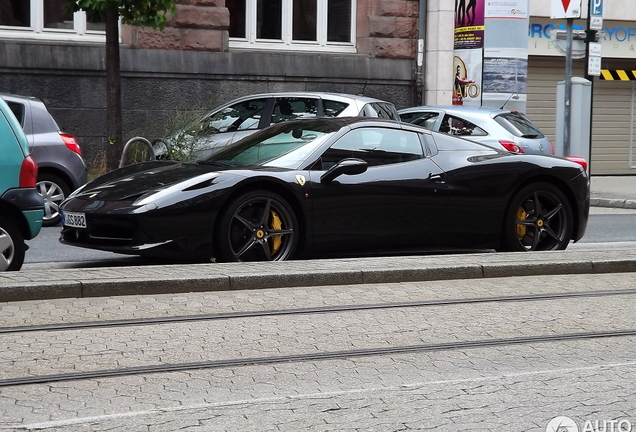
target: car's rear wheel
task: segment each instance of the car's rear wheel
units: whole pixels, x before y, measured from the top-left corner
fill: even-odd
[[[0,216],[0,271],[16,271],[20,269],[23,263],[25,254],[25,246],[23,237],[15,223],[10,219]]]
[[[571,205],[559,188],[547,183],[535,183],[525,187],[516,194],[511,201],[505,219],[502,243],[502,249],[509,251],[529,251],[562,250],[567,247],[571,238],[573,227],[573,219]]]
[[[44,207],[43,226],[54,226],[60,223],[61,218],[59,210],[59,206],[64,199],[69,195],[70,189],[66,182],[56,175],[48,173],[44,173],[38,176],[37,185],[36,185],[38,192],[44,199]]]
[[[230,204],[222,214],[217,235],[217,260],[222,261],[283,261],[292,258],[298,240],[298,226],[297,219],[292,208],[283,198],[276,194],[268,191],[253,191],[239,197]]]

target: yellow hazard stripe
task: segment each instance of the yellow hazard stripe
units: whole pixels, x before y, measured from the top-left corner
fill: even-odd
[[[601,70],[600,80],[616,80],[625,81],[636,80],[636,70],[607,70]]]

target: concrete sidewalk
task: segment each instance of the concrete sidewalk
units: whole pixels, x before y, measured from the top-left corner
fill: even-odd
[[[591,175],[591,206],[636,209],[636,175],[630,176],[597,176]]]

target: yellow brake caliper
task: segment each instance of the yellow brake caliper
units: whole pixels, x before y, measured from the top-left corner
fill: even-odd
[[[521,224],[517,223],[516,228],[517,234],[520,239],[524,238],[527,232],[527,230],[526,226]],[[517,219],[516,217],[517,222],[527,220],[527,214],[523,207],[519,207],[518,211],[517,212]]]
[[[283,227],[280,219],[276,212],[272,210],[271,213],[272,219],[271,224],[271,228],[275,230],[279,230]],[[272,237],[272,241],[271,248],[272,249],[271,253],[274,254],[278,251],[282,243],[281,235]]]

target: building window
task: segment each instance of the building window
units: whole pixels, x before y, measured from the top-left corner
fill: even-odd
[[[355,14],[356,0],[226,0],[225,4],[230,14],[230,48],[281,49],[314,51],[355,52]]]
[[[30,24],[30,7],[29,3],[22,0],[6,0],[0,3],[0,25],[7,26],[28,27]]]
[[[0,37],[7,38],[37,39],[102,42],[105,40],[104,23],[88,23],[84,12],[69,13],[64,10],[65,0],[0,0]]]

